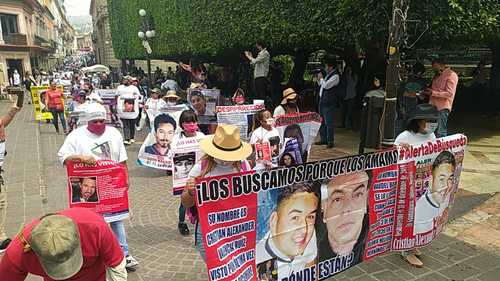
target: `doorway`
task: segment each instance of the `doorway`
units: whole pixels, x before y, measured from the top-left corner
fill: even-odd
[[[24,72],[22,59],[8,59],[6,60],[7,66],[8,76],[9,82],[13,81],[13,76],[14,70],[17,70],[20,75],[21,79],[19,80],[23,81],[23,78]],[[11,83],[10,83],[11,85],[13,84]]]

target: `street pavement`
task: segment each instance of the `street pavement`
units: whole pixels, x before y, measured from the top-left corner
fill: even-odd
[[[425,280],[434,281],[447,280],[500,281],[500,186],[497,179],[500,172],[500,129],[497,121],[475,120],[458,114],[455,118],[452,112],[451,131],[467,133],[470,143],[465,158],[460,187],[448,227],[440,237],[424,250],[423,261],[426,267],[418,269],[410,266],[395,252],[363,263],[336,276],[329,280]],[[128,147],[131,186],[129,196],[131,211],[131,217],[126,226],[130,252],[141,263],[136,272],[129,274],[129,280],[159,281],[164,280],[207,280],[204,264],[193,247],[194,241],[193,236],[183,237],[177,232],[177,214],[180,200],[170,194],[171,181],[166,173],[138,166],[135,161],[140,142]],[[26,105],[7,129],[7,156],[5,170],[9,201],[7,224],[7,234],[15,236],[23,223],[27,223],[45,213],[60,210],[68,207],[65,169],[58,163],[56,154],[64,139],[64,135],[57,135],[52,125],[33,121],[33,113],[30,105]],[[323,147],[312,147],[312,159],[327,158],[356,153],[358,140],[357,132],[338,129],[336,139],[337,148],[329,150]],[[4,114],[10,105],[7,101],[0,101],[0,112]],[[41,280],[37,277],[30,276],[27,280]],[[145,132],[141,132],[137,139],[142,139]]]

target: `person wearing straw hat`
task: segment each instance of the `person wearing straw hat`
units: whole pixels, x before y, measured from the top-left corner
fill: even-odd
[[[438,126],[437,122],[439,115],[437,108],[435,106],[428,104],[420,104],[409,114],[408,123],[405,131],[401,132],[396,138],[394,142],[395,146],[401,146],[409,149],[413,145],[434,141],[436,137],[434,133]],[[401,252],[402,257],[410,264],[416,267],[424,267],[423,263],[419,258],[421,251],[417,249],[412,249],[414,250]]]
[[[240,128],[232,125],[219,125],[216,130],[214,135],[209,135],[200,141],[200,148],[206,154],[193,167],[190,172],[187,187],[183,192],[181,196],[182,203],[186,208],[190,208],[192,215],[197,213],[195,202],[195,191],[196,193],[195,182],[196,178],[209,177],[250,170],[250,166],[246,158],[251,154],[253,150],[251,145],[240,140]],[[201,256],[205,261],[205,251],[202,241],[203,236],[197,219],[196,218],[195,229],[195,245]]]
[[[86,208],[72,208],[53,214],[49,214],[23,227],[11,244],[0,262],[0,276],[2,280],[15,281],[25,280],[29,273],[40,276],[45,280],[102,281],[108,280],[121,281],[127,280],[127,272],[125,266],[125,258],[113,233],[102,217]]]
[[[274,111],[273,116],[276,116],[288,114],[299,113],[299,109],[297,105],[298,97],[298,96],[294,89],[290,88],[288,88],[283,91],[283,98],[280,104],[276,107]]]
[[[177,94],[175,90],[168,90],[166,94],[163,98],[166,103],[167,106],[172,106],[177,105],[180,99],[180,98]]]

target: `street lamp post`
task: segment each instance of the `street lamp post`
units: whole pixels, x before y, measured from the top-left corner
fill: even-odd
[[[138,33],[138,37],[142,40],[142,45],[144,46],[146,53],[147,62],[148,82],[148,93],[150,92],[152,87],[151,66],[151,61],[150,56],[152,52],[151,46],[148,41],[155,37],[156,33],[154,27],[153,18],[147,14],[146,10],[140,8],[139,13],[141,20],[141,26]]]

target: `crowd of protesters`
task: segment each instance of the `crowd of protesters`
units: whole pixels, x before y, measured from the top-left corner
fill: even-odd
[[[58,153],[61,164],[65,166],[69,160],[91,165],[100,159],[107,159],[126,164],[128,157],[125,145],[133,145],[136,140],[136,130],[148,127],[155,132],[159,125],[146,118],[139,108],[157,110],[166,106],[185,104],[186,108],[181,114],[178,126],[173,125],[174,138],[201,136],[208,133],[198,123],[198,115],[204,110],[201,98],[195,95],[188,104],[185,92],[187,88],[213,88],[214,84],[204,64],[193,60],[188,64],[180,63],[176,69],[168,68],[166,72],[158,68],[153,72],[153,89],[148,89],[147,76],[141,68],[134,68],[129,74],[122,77],[119,85],[115,87],[107,74],[92,75],[78,74],[31,75],[26,72],[24,84],[27,89],[33,85],[50,85],[45,97],[45,103],[52,115],[55,129],[59,133],[59,120],[67,136]],[[55,280],[103,280],[106,273],[114,280],[126,280],[126,270],[135,270],[139,263],[130,254],[123,220],[115,221],[107,226],[102,217],[85,210],[76,208],[44,216],[23,228],[13,241],[7,238],[4,229],[6,196],[0,177],[0,250],[8,249],[0,263],[0,276],[6,276],[8,280],[24,280],[27,274],[31,273]],[[180,234],[189,235],[189,229],[185,221],[186,212],[193,216],[195,244],[204,260],[205,254],[201,241],[202,235],[198,222],[194,198],[196,178],[255,169],[270,169],[269,163],[259,163],[248,159],[256,143],[267,141],[278,133],[274,125],[274,116],[304,112],[300,104],[300,95],[291,87],[283,87],[276,105],[267,100],[270,85],[268,79],[270,64],[270,54],[263,41],[256,42],[257,54],[248,51],[243,53],[253,68],[254,96],[238,87],[236,91],[224,93],[225,103],[239,105],[261,99],[269,107],[256,114],[257,124],[248,143],[241,140],[238,126],[218,124],[213,135],[207,136],[200,141],[200,148],[206,154],[189,170],[189,186],[182,192],[178,225]],[[443,59],[437,59],[431,64],[437,75],[429,84],[422,78],[423,66],[417,63],[409,80],[402,86],[398,106],[399,137],[396,144],[405,145],[447,135],[447,120],[452,108],[458,77]],[[353,111],[358,79],[350,66],[344,68],[331,56],[325,56],[324,68],[314,73],[317,110],[322,118],[319,141],[315,144],[331,148],[335,146],[335,127],[354,128]],[[122,131],[105,124],[107,114],[100,97],[96,93],[96,88],[116,88],[117,98],[123,106],[137,107],[133,114],[121,116]],[[56,87],[65,80],[69,81],[69,88],[74,101],[73,111],[80,110],[88,115],[84,123],[72,124],[71,133],[64,117],[63,93]],[[0,156],[4,156],[5,128],[19,109],[15,106],[8,114],[0,119]],[[412,265],[423,266],[416,252],[404,252],[403,257]],[[107,153],[96,152],[96,147],[102,147],[107,144]],[[294,164],[292,156],[281,164],[288,166]],[[381,89],[380,81],[374,77],[374,89]],[[337,107],[341,107],[342,119],[337,121]]]

